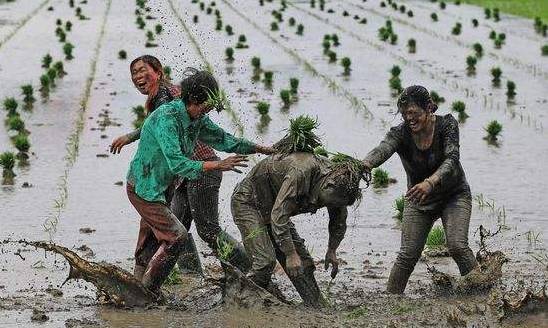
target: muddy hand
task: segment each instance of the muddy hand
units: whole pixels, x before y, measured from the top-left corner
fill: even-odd
[[[248,162],[248,158],[246,156],[240,155],[234,155],[236,156],[231,156],[217,162],[217,169],[223,171],[228,171],[230,170],[238,173],[242,173],[243,172],[237,168],[240,167],[247,167],[249,166],[245,163]]]
[[[130,142],[129,138],[125,135],[123,135],[113,140],[113,141],[110,146],[110,152],[113,154],[119,154],[122,148],[126,145],[130,143]]]
[[[431,192],[432,190],[431,185],[427,182],[422,182],[417,184],[407,191],[406,195],[406,199],[407,198],[411,201],[419,203],[423,203]]]
[[[336,276],[339,270],[338,266],[339,264],[335,251],[328,250],[325,257],[324,266],[325,270],[328,270],[330,264],[332,265],[331,276],[333,280]]]
[[[299,275],[303,274],[304,272],[302,265],[302,262],[299,255],[295,252],[293,254],[287,257],[286,262],[286,267],[289,275],[293,277],[297,277]]]

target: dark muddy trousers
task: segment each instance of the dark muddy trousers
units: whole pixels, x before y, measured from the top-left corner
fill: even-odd
[[[188,231],[194,220],[198,234],[208,245],[212,250],[217,251],[217,239],[221,233],[228,239],[232,241],[236,247],[235,252],[239,253],[229,262],[244,272],[248,270],[250,265],[242,246],[238,246],[238,242],[232,237],[222,230],[219,223],[219,214],[218,210],[219,196],[219,191],[222,179],[222,171],[211,171],[209,172],[204,172],[201,179],[185,181],[176,189],[171,204],[171,208],[174,214]],[[185,246],[178,263],[180,268],[201,272],[199,258],[192,240],[189,238]]]
[[[455,195],[437,209],[432,211],[424,211],[417,208],[412,204],[406,202],[403,215],[401,245],[396,261],[391,271],[387,287],[388,292],[395,293],[403,293],[412,272],[423,251],[427,237],[435,221],[441,217],[445,233],[447,246],[450,254],[457,264],[461,275],[465,275],[478,264],[468,244],[469,223],[471,214],[472,203],[470,191],[466,191]]]

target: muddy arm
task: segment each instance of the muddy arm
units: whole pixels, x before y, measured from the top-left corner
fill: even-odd
[[[130,143],[134,142],[140,139],[141,129],[139,128],[125,135],[129,139]]]
[[[402,140],[403,124],[396,127],[392,127],[380,144],[368,153],[363,161],[366,166],[370,169],[376,168],[381,165],[393,155],[398,149]]]
[[[198,138],[199,140],[217,150],[229,153],[246,154],[252,154],[256,152],[256,145],[252,142],[243,138],[238,138],[225,131],[206,117],[204,120],[205,124],[200,131]]]
[[[328,227],[329,231],[329,235],[328,250],[336,251],[344,237],[346,232],[347,226],[346,221],[348,212],[346,207],[339,207],[337,208],[328,208],[329,220],[329,225]]]

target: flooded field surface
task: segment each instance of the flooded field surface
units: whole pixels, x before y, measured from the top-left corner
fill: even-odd
[[[514,327],[547,327],[548,237],[548,132],[548,57],[540,53],[548,39],[535,31],[534,21],[500,13],[500,21],[486,19],[483,8],[450,2],[441,10],[439,2],[413,0],[396,2],[372,0],[284,1],[234,0],[147,0],[141,17],[135,0],[80,0],[0,1],[0,100],[14,97],[30,143],[27,165],[15,164],[14,184],[0,186],[0,327]],[[179,283],[165,286],[165,304],[136,308],[115,307],[104,303],[93,284],[80,280],[66,280],[71,268],[63,256],[15,241],[48,241],[64,246],[86,261],[109,263],[132,273],[139,220],[125,193],[127,169],[138,144],[127,145],[118,156],[108,153],[112,139],[133,130],[134,106],[143,105],[146,99],[134,88],[129,71],[130,60],[142,54],[152,54],[171,67],[171,78],[178,83],[186,67],[210,67],[231,101],[231,109],[221,113],[211,112],[210,118],[231,132],[262,144],[272,144],[282,137],[290,119],[305,114],[318,119],[318,133],[327,149],[363,158],[401,118],[396,112],[396,96],[389,82],[393,66],[399,66],[402,87],[418,83],[446,98],[436,113],[460,115],[451,109],[454,102],[463,101],[467,117],[459,116],[461,161],[473,194],[473,207],[469,238],[472,251],[503,252],[505,261],[500,261],[501,275],[488,290],[464,293],[457,287],[468,282],[454,280],[451,288],[436,285],[437,271],[459,278],[457,266],[451,257],[423,256],[412,275],[404,297],[385,293],[386,281],[400,245],[401,231],[394,202],[406,192],[406,177],[397,155],[381,166],[395,182],[384,188],[366,188],[361,202],[349,210],[348,229],[337,253],[342,269],[334,280],[322,266],[328,238],[328,211],[295,217],[293,221],[317,265],[315,274],[328,306],[320,311],[307,310],[281,267],[275,269],[275,280],[293,305],[279,304],[239,307],[223,301],[222,268],[192,227],[206,275],[181,274]],[[221,228],[241,239],[230,213],[230,194],[243,175],[228,171],[223,177],[219,204]],[[0,112],[7,124],[0,125],[0,151],[19,152],[14,143],[17,133],[8,122],[9,111]],[[54,77],[55,85],[44,86],[41,76],[49,74],[43,58],[49,53],[51,64],[61,62],[67,75]],[[294,77],[300,80],[296,99],[287,109],[279,96]],[[262,70],[274,72],[271,86],[254,77],[252,57],[260,57]],[[503,128],[496,144],[487,143],[485,127],[495,119]],[[379,29],[390,25],[398,40],[381,40]],[[31,84],[35,102],[25,102],[21,86]],[[323,42],[325,35],[337,35],[339,44],[326,50]],[[259,114],[255,106],[262,101],[271,104],[267,116]],[[501,68],[500,86],[493,85],[492,68]],[[494,234],[480,246],[480,226]],[[350,74],[345,76],[341,58],[351,58]],[[508,96],[507,81],[514,81],[516,96]],[[498,46],[489,33],[505,34]],[[473,71],[466,62],[469,55],[477,59]],[[222,18],[222,28],[217,30],[216,9]],[[234,48],[233,60],[227,60],[227,47]],[[478,56],[474,43],[482,44],[483,56]],[[409,39],[415,40],[415,51],[409,52]],[[144,28],[138,28],[138,16],[144,21]],[[336,60],[331,63],[329,51],[335,52]],[[127,59],[119,58],[121,49],[127,53]],[[452,33],[457,23],[461,24],[459,33]],[[255,155],[251,165],[265,156]]]

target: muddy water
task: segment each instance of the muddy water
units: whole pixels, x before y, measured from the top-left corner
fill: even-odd
[[[205,58],[200,57],[169,5],[163,1],[152,1],[153,13],[164,26],[165,31],[157,40],[158,48],[144,49],[144,31],[135,28],[132,1],[113,1],[86,116],[78,160],[71,171],[68,182],[68,203],[61,216],[54,240],[74,249],[85,244],[94,251],[93,261],[104,260],[130,270],[137,229],[137,217],[126,198],[124,188],[114,183],[124,179],[135,145],[127,146],[120,155],[103,157],[112,138],[130,130],[133,116],[129,108],[145,101],[131,86],[128,75],[128,61],[117,60],[117,50],[126,49],[129,58],[144,52],[157,55],[174,69],[173,77],[179,76],[185,66],[202,64],[204,59],[212,65],[221,83],[229,94],[237,116],[235,120],[224,114],[211,114],[212,118],[237,133],[236,120],[244,123],[244,136],[271,144],[281,136],[289,118],[301,114],[316,115],[321,123],[320,132],[329,149],[362,156],[378,142],[389,126],[400,122],[393,112],[393,100],[387,87],[388,71],[396,59],[368,45],[355,40],[307,15],[288,9],[305,27],[305,36],[298,37],[282,23],[280,33],[269,33],[270,11],[278,6],[260,7],[254,3],[235,1],[235,7],[263,29],[251,25],[223,3],[217,2],[225,23],[233,25],[235,36],[213,31],[214,15],[207,16],[194,4],[173,1],[176,13],[190,28],[190,33],[199,43]],[[56,298],[44,290],[49,283],[56,288],[66,277],[68,269],[63,259],[29,249],[15,256],[16,248],[4,245],[0,258],[2,267],[0,288],[1,302],[7,326],[30,325],[31,306],[45,309],[51,320],[43,326],[62,326],[65,320],[87,318],[92,326],[233,326],[383,326],[395,320],[394,326],[446,326],[446,312],[461,303],[468,307],[486,302],[484,297],[464,298],[438,295],[431,289],[425,264],[419,263],[409,286],[409,299],[380,294],[398,246],[399,232],[393,218],[392,202],[405,190],[405,177],[397,157],[383,165],[399,182],[385,190],[367,190],[363,201],[350,215],[347,235],[338,254],[346,263],[332,286],[327,272],[317,271],[321,287],[336,307],[324,314],[308,313],[299,309],[268,309],[264,311],[209,308],[219,302],[219,291],[201,280],[187,280],[183,288],[174,288],[174,293],[188,294],[187,311],[163,309],[125,311],[93,306],[94,288],[88,284],[71,282],[62,288],[64,295]],[[546,282],[546,270],[530,257],[534,254],[545,254],[547,225],[543,218],[545,211],[546,178],[542,173],[546,150],[545,135],[506,114],[506,108],[485,106],[478,98],[470,97],[466,101],[471,118],[461,126],[463,164],[474,192],[496,199],[495,210],[505,205],[507,229],[490,246],[505,251],[512,260],[505,268],[504,283],[513,284],[515,280]],[[38,204],[22,213],[11,206],[1,208],[18,219],[9,221],[1,236],[48,238],[40,226],[39,213],[50,207],[38,205],[54,198],[53,188],[32,196]],[[304,215],[294,220],[315,259],[322,260],[326,246],[326,213],[321,211],[316,215]],[[286,49],[292,49],[365,103],[373,114],[372,119],[366,117],[364,111],[351,108],[347,98],[333,95],[319,77],[313,77]],[[353,74],[347,79],[340,76],[341,66],[327,64],[321,53],[321,40],[327,32],[340,34],[342,44],[338,54],[348,54],[353,62]],[[448,102],[465,96],[412,66],[402,72],[404,85],[418,80],[445,96]],[[239,237],[230,217],[228,204],[230,192],[240,176],[230,173],[224,175],[221,208],[221,225]],[[259,55],[264,68],[275,72],[273,90],[265,89],[262,83],[251,83],[250,58]],[[505,127],[501,148],[489,147],[481,140],[485,123],[496,117]],[[300,78],[299,100],[287,111],[281,111],[279,91],[288,86],[290,77]],[[489,208],[475,206],[471,230],[472,248],[477,249],[472,233],[480,224],[496,228],[497,215]],[[265,133],[259,133],[255,127],[259,120],[254,101],[269,100],[271,121]],[[236,51],[234,62],[228,66],[224,59],[224,48],[235,43],[238,34],[246,34],[250,48]],[[429,261],[441,270],[456,274],[456,267],[449,258]],[[279,271],[276,275],[286,294],[295,299],[295,292]],[[93,1],[84,10],[97,12],[91,19],[99,20],[104,7]],[[528,243],[524,233],[529,230],[540,232],[539,241]],[[546,316],[538,315],[525,323],[531,327],[544,323]],[[21,199],[18,204],[24,204],[30,198],[17,189],[11,193]],[[115,123],[97,131],[105,116]],[[59,172],[43,172],[44,179],[55,180]],[[217,264],[208,257],[205,262],[212,273]],[[91,234],[78,233],[83,226],[95,229]],[[57,156],[63,158],[63,142],[58,145]],[[194,14],[201,16],[197,27],[191,21]],[[368,314],[351,309],[364,305]],[[537,149],[534,162],[526,155]],[[35,298],[29,306],[25,300],[30,294]],[[266,35],[272,35],[282,46],[272,42]],[[374,40],[376,28],[369,26]],[[77,98],[80,92],[67,90]],[[355,320],[349,313],[361,313]],[[38,66],[41,53],[33,60]],[[439,112],[449,112],[445,104]],[[198,248],[208,251],[202,242]],[[479,323],[489,322],[480,316]],[[51,165],[59,170],[59,162]],[[44,111],[53,120],[57,117]]]
[[[50,1],[48,0],[43,0],[41,1],[34,1],[30,2],[24,1],[16,1],[12,2],[0,1],[0,47],[2,47],[4,43],[8,41],[11,36],[16,32],[19,27],[23,25],[28,18],[33,16]]]

